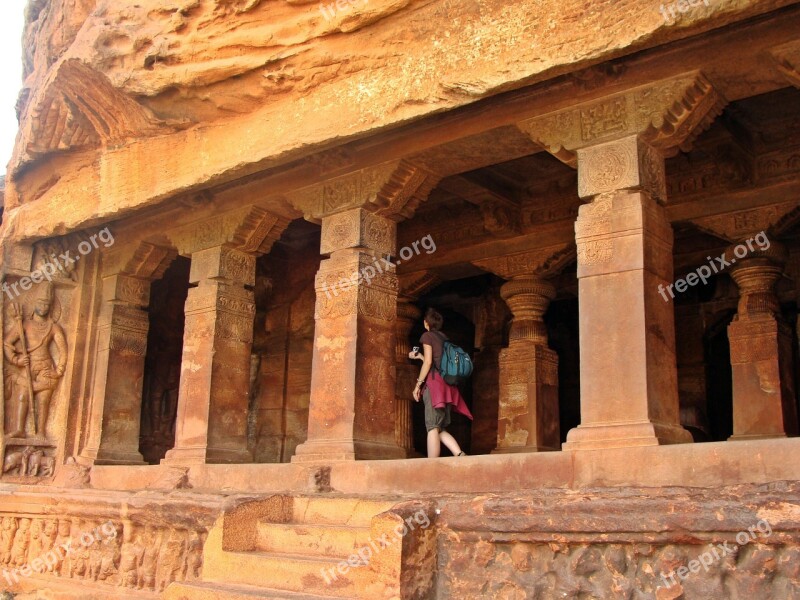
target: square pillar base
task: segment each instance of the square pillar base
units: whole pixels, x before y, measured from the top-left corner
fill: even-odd
[[[106,450],[101,449],[93,460],[93,464],[100,465],[133,465],[140,466],[148,464],[144,460],[142,455],[138,451],[133,452]]]
[[[616,423],[585,425],[581,425],[569,432],[567,439],[562,448],[566,451],[603,449],[663,445],[681,443],[692,443],[693,439],[690,433],[680,426],[647,422]]]
[[[166,457],[162,459],[161,464],[171,466],[186,466],[200,464],[228,464],[253,463],[253,456],[249,451],[242,449],[232,449],[199,447],[197,448],[185,447],[171,449],[167,452]]]

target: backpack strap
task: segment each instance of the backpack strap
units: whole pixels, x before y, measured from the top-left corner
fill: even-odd
[[[441,364],[441,359],[444,353],[444,343],[448,340],[446,336],[440,331],[432,330],[431,333],[438,334],[437,336],[441,340],[442,344],[442,356],[440,356],[440,364],[438,367],[435,362],[433,360],[433,365],[436,370],[442,375]]]

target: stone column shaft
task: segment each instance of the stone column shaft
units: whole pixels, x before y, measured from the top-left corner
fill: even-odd
[[[411,303],[410,299],[398,300],[398,306],[396,326],[396,355],[397,373],[395,399],[395,425],[396,443],[405,450],[409,457],[414,455],[413,435],[412,401],[411,396],[419,371],[419,364],[409,364],[408,355],[412,347],[408,340],[411,331],[415,323],[421,316],[421,310]]]
[[[728,328],[731,356],[733,395],[733,440],[784,437],[797,434],[797,413],[792,372],[792,338],[790,329],[780,316],[778,300],[774,288],[783,271],[782,267],[763,257],[744,258],[734,266],[731,273],[740,290],[740,298],[737,315]]]
[[[394,222],[358,208],[323,218],[321,252],[331,256],[322,263],[316,279],[317,302],[308,433],[307,441],[298,447],[292,462],[307,462],[405,457],[406,451],[396,443],[395,429],[396,353],[397,279],[392,266],[384,267],[380,257],[394,252],[396,231]]]
[[[226,246],[218,246],[193,253],[189,282],[197,285],[189,290],[185,311],[186,317],[174,448],[168,452],[164,462],[170,464],[223,463],[252,462],[252,456],[247,447],[247,429],[250,361],[255,305],[252,287],[255,282],[255,256]]]
[[[509,338],[509,346],[501,351],[499,357],[499,400],[497,453],[557,450],[560,446],[558,380],[558,354],[548,347],[547,332],[542,318],[555,294],[555,289],[549,282],[535,277],[521,276],[514,278],[502,286],[501,293],[513,315]]]
[[[659,295],[659,285],[667,286],[673,279],[672,230],[663,208],[655,199],[664,197],[664,156],[635,136],[578,151],[580,196],[592,199],[589,204],[581,206],[576,224],[580,312],[581,425],[569,433],[564,450],[652,445],[693,441],[689,432],[680,427],[674,325],[674,307]]]
[[[93,388],[92,415],[90,419],[93,429],[81,455],[97,464],[145,464],[139,450],[143,376],[149,325],[149,318],[145,309],[149,302],[151,281],[124,274],[116,274],[102,279],[104,301],[98,321],[98,346]]]

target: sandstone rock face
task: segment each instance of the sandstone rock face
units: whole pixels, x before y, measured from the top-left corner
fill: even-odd
[[[113,173],[117,168],[112,147],[136,147],[135,140],[158,135],[166,136],[150,153],[168,155],[185,144],[203,143],[176,158],[195,163],[163,165],[156,188],[129,197],[121,187],[106,204],[111,213],[143,205],[209,179],[228,179],[250,172],[253,165],[281,162],[305,148],[336,139],[341,140],[463,105],[644,48],[791,4],[788,0],[703,3],[671,23],[649,1],[599,2],[587,10],[582,2],[508,2],[485,0],[467,2],[392,0],[346,3],[331,13],[317,2],[230,0],[143,0],[134,4],[85,0],[36,1],[31,4],[26,35],[26,80],[19,105],[22,131],[10,168],[18,180],[8,201],[11,207],[40,198],[56,206],[68,182],[100,195],[97,179],[133,177],[133,173]],[[35,169],[39,158],[71,149],[91,149],[58,168],[52,161],[46,174]],[[74,218],[55,210],[38,228],[43,232]],[[227,141],[215,136],[224,122]],[[89,78],[93,82],[79,91],[74,87]]]

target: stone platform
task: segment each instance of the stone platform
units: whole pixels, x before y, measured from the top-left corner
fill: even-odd
[[[712,487],[743,484],[759,484],[783,480],[800,480],[800,465],[796,459],[800,452],[800,438],[788,438],[699,444],[686,444],[587,451],[504,454],[452,458],[338,462],[310,464],[199,465],[188,468],[187,481],[192,488],[228,492],[265,492],[306,493],[328,488],[339,493],[361,494],[367,492],[401,495],[431,492],[454,493],[498,493],[547,488],[578,489],[602,486],[615,487],[637,486],[654,487],[684,486],[691,487]],[[164,467],[96,466],[91,471],[92,484],[95,488],[136,491],[151,488],[164,476]]]

